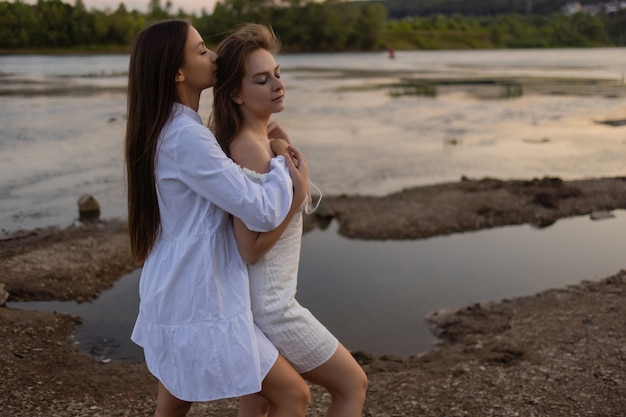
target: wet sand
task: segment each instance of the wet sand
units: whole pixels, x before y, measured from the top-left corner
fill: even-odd
[[[455,311],[432,312],[431,323],[444,342],[428,353],[406,359],[354,352],[370,380],[364,416],[584,416],[619,416],[626,407],[626,302],[626,272],[605,279],[495,303],[469,306]],[[306,219],[306,230],[327,225],[332,218],[339,222],[339,234],[358,239],[413,239],[514,224],[548,225],[560,218],[626,208],[626,178],[608,178],[574,181],[545,178],[523,181],[471,180],[410,189],[383,197],[353,196],[325,196],[323,209]],[[0,368],[5,370],[0,387],[3,414],[13,416],[149,416],[153,412],[156,384],[143,364],[99,360],[76,349],[71,336],[81,319],[65,315],[4,308],[0,308]],[[127,272],[137,268],[130,258],[124,221],[107,220],[61,230],[54,228],[24,231],[0,241],[1,279],[11,301],[32,300],[92,300]],[[236,415],[235,399],[193,405],[190,416]],[[330,396],[314,386],[310,416],[322,416]]]

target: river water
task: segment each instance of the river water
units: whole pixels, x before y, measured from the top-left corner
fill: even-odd
[[[327,194],[355,193],[381,195],[410,186],[457,180],[462,176],[530,179],[550,175],[569,179],[624,175],[626,155],[626,127],[612,127],[596,121],[626,118],[626,101],[622,92],[626,67],[626,48],[591,49],[397,52],[393,61],[384,53],[326,54],[291,54],[278,56],[287,86],[287,108],[277,117],[309,161],[311,179]],[[299,298],[352,349],[405,355],[425,351],[433,340],[422,318],[432,310],[521,295],[611,274],[621,267],[623,240],[624,215],[619,212],[615,218],[594,223],[583,217],[560,222],[541,232],[529,226],[501,229],[413,242],[361,242],[340,238],[333,228],[304,235]],[[84,194],[92,194],[101,204],[103,218],[126,217],[123,169],[123,144],[127,55],[95,55],[91,56],[0,56],[0,237],[18,230],[51,225],[65,226],[77,221],[77,199]],[[408,80],[438,80],[436,93],[398,94],[390,84]],[[522,94],[504,95],[498,82],[466,82],[470,80],[496,81],[512,77],[522,81]],[[536,87],[555,77],[563,84],[576,86],[570,93]],[[112,315],[94,303],[95,333],[104,332],[103,317]],[[132,273],[117,290],[132,298],[135,292]],[[210,92],[202,97],[200,113],[205,121],[211,108]],[[132,323],[134,303],[129,301],[124,323]],[[108,299],[124,300],[119,293],[102,297],[101,304]],[[126,335],[123,324],[112,325]]]
[[[278,56],[287,86],[286,110],[276,116],[308,159],[312,179],[326,194],[355,193],[380,195],[409,186],[457,180],[463,175],[471,177],[526,178],[554,175],[565,179],[622,175],[626,147],[624,129],[597,124],[598,120],[626,118],[626,101],[623,96],[543,94],[529,92],[512,99],[476,97],[476,90],[443,87],[436,97],[410,95],[393,97],[388,89],[371,87],[398,80],[398,74],[419,79],[445,78],[450,80],[520,76],[604,79],[620,84],[626,70],[626,48],[592,49],[398,52],[392,61],[383,53],[325,54],[291,54]],[[103,217],[124,217],[123,142],[125,115],[125,91],[128,55],[95,55],[91,56],[0,56],[0,233],[54,224],[67,225],[77,218],[76,200],[83,194],[92,194],[101,204]],[[199,114],[206,120],[210,111],[211,93],[204,93]]]

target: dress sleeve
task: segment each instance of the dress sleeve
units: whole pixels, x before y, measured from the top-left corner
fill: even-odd
[[[188,127],[180,131],[176,139],[175,156],[179,179],[189,186],[191,190],[210,201],[227,212],[241,219],[250,230],[261,232],[272,230],[283,221],[290,208],[293,196],[293,186],[289,171],[282,156],[274,157],[270,162],[270,170],[265,181],[261,184],[255,183],[246,176],[238,165],[225,155],[211,131],[202,125]]]

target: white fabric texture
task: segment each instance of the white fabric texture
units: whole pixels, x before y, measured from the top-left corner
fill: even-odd
[[[248,179],[237,165],[223,153],[213,134],[204,126],[196,111],[177,103],[159,139],[156,166],[156,180],[162,229],[143,267],[139,286],[140,298],[139,314],[131,337],[134,342],[143,347],[147,365],[152,374],[177,398],[188,401],[205,401],[239,396],[260,391],[262,381],[277,358],[277,351],[254,324],[250,308],[249,285],[247,269],[239,254],[229,213],[241,218],[252,228],[259,231],[271,230],[280,224],[290,207],[293,185],[283,157],[273,158],[267,181],[260,185]]]
[[[299,373],[307,372],[325,363],[335,352],[338,346],[338,340],[323,324],[319,322],[309,310],[300,305],[296,298],[298,269],[299,265],[303,223],[301,210],[294,217],[274,247],[256,264],[248,265],[252,311],[255,323]],[[266,174],[262,174],[243,168],[244,173],[252,179],[261,183],[267,179]]]

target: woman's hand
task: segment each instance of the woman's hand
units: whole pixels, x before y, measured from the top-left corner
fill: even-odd
[[[295,166],[298,167],[299,163],[294,153],[290,151],[290,146],[291,146],[288,142],[283,139],[270,139],[270,145],[272,150],[275,155],[281,155],[292,160]]]
[[[281,139],[285,140],[288,144],[292,144],[292,143],[285,130],[275,121],[270,121],[268,125],[268,137],[271,139]]]
[[[292,179],[294,190],[294,200],[293,204],[300,206],[310,194],[308,174],[308,166],[304,157],[296,148],[289,144],[286,149],[286,153],[281,153],[285,158]]]

